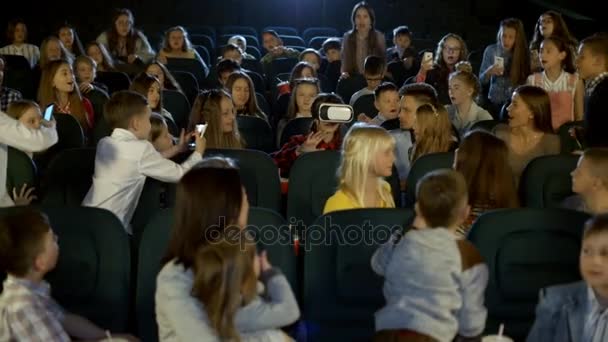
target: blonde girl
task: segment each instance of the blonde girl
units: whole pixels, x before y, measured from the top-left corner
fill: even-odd
[[[181,130],[180,138],[178,142],[170,132],[165,118],[161,115],[157,113],[152,113],[150,117],[151,128],[148,140],[152,143],[155,149],[164,157],[169,159],[186,150],[188,146],[188,140],[194,135],[185,133],[185,130]],[[177,141],[177,144],[173,143]]]
[[[452,135],[452,130],[447,111],[444,107],[440,107],[436,108],[432,105],[428,104],[424,104],[417,109],[416,116],[413,128],[415,139],[415,143],[412,149],[410,158],[412,164],[421,156],[432,153],[447,152],[457,145]]]
[[[58,60],[62,59],[67,61],[72,62],[72,58],[60,39],[54,36],[47,37],[42,43],[40,50],[40,59],[39,63],[40,69],[44,69],[49,62]]]
[[[395,159],[394,151],[395,139],[383,128],[362,123],[357,123],[349,130],[344,139],[342,149],[341,163],[338,172],[338,189],[334,195],[329,198],[325,204],[324,213],[341,210],[360,208],[371,208],[378,207],[391,208],[395,207],[390,185],[383,178],[392,175],[392,170]]]
[[[183,26],[175,26],[165,31],[161,49],[158,54],[158,60],[167,65],[167,58],[175,58],[196,59],[202,64],[205,69],[208,69],[203,59],[193,47],[188,37],[188,33]],[[206,75],[209,70],[205,70]]]
[[[207,148],[226,149],[239,149],[244,148],[245,143],[239,132],[236,119],[236,115],[233,102],[231,97],[225,90],[215,89],[205,91],[198,95],[194,103],[190,117],[190,121],[188,131],[195,131],[196,124],[207,124],[205,135],[207,142]]]
[[[481,91],[480,83],[476,75],[472,71],[471,63],[462,61],[456,64],[456,71],[449,75],[449,93],[451,105],[446,106],[450,120],[458,132],[461,138],[475,122],[486,120],[492,120],[493,118],[488,112],[476,103],[476,100]]]

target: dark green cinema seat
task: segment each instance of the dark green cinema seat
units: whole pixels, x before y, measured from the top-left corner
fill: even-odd
[[[559,209],[526,209],[507,209],[492,211],[480,216],[474,224],[468,238],[478,249],[489,268],[489,280],[485,295],[485,304],[488,310],[488,317],[486,325],[486,333],[495,333],[501,323],[505,323],[505,334],[517,341],[523,341],[534,320],[539,290],[548,286],[572,282],[580,280],[579,265],[579,255],[584,222],[590,217],[584,213]]]
[[[374,313],[383,306],[385,302],[382,294],[383,278],[371,270],[371,259],[373,254],[380,245],[387,241],[392,231],[408,228],[413,220],[414,212],[410,209],[384,209],[358,209],[333,212],[318,218],[306,231],[306,251],[304,255],[304,277],[302,306],[303,316],[309,327],[309,341],[370,341],[374,333]]]
[[[413,208],[415,203],[416,197],[415,193],[417,184],[420,179],[428,173],[439,169],[452,168],[454,157],[454,152],[443,152],[441,153],[434,153],[425,155],[420,157],[412,164],[406,180],[405,207]]]
[[[529,162],[522,175],[520,182],[520,192],[523,203],[525,207],[538,208],[558,208],[565,199],[573,194],[572,189],[571,172],[576,168],[579,156],[567,154],[561,155],[551,155],[538,157]]]

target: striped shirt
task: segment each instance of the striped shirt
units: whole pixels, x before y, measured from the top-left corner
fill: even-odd
[[[0,341],[71,341],[61,323],[65,317],[62,308],[50,297],[50,287],[47,282],[36,283],[9,275],[4,282],[4,290],[0,298]]]
[[[26,58],[30,64],[32,68],[37,64],[40,58],[40,52],[38,47],[34,45],[30,44],[24,44],[18,45],[12,44],[0,48],[0,54],[9,55],[18,55],[22,56]]]

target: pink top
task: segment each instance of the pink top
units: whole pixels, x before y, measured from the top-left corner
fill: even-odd
[[[563,71],[555,82],[550,81],[544,72],[539,72],[529,76],[527,80],[528,84],[540,87],[547,91],[550,97],[552,114],[552,125],[554,130],[556,130],[565,123],[574,121],[574,96],[578,79],[578,75]]]

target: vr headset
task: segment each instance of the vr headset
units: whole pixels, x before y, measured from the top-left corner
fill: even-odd
[[[320,105],[319,112],[319,118],[321,122],[338,123],[349,123],[353,120],[354,116],[354,112],[353,108],[349,105],[345,104],[333,104],[325,103]]]

